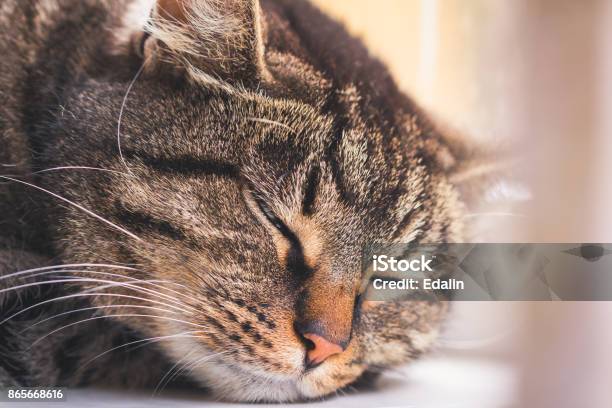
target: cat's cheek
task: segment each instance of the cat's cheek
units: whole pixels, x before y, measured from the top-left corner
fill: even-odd
[[[448,311],[448,303],[442,302],[431,304],[418,302],[406,303],[372,302],[363,314],[359,331],[359,341],[363,350],[363,359],[365,364],[378,367],[392,367],[401,365],[413,360],[433,347],[438,336],[441,323]],[[383,323],[393,321],[392,325]]]

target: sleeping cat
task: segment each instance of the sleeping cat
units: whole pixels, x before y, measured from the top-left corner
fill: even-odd
[[[469,147],[438,132],[418,107],[399,90],[384,65],[370,55],[361,42],[305,0],[160,0],[156,2],[101,0],[3,0],[0,9],[0,385],[162,387],[173,381],[208,388],[217,398],[245,401],[294,401],[324,396],[414,358],[430,347],[448,307],[442,302],[371,302],[361,296],[361,248],[369,242],[457,242],[466,239],[464,220],[467,196],[471,196]]]

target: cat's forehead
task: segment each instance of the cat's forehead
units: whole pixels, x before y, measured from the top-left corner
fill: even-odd
[[[268,96],[263,92],[243,92],[231,94],[195,88],[183,90],[171,89],[145,80],[135,84],[127,98],[124,88],[110,90],[102,84],[92,84],[91,88],[77,95],[76,102],[84,98],[98,102],[82,112],[74,108],[76,126],[86,127],[77,131],[97,144],[101,134],[108,145],[108,159],[118,158],[117,141],[121,142],[122,152],[128,158],[146,158],[153,162],[186,158],[235,166],[256,185],[275,185],[274,191],[286,196],[289,189],[304,183],[313,166],[321,168],[321,183],[331,179],[344,198],[355,205],[386,195],[389,206],[408,183],[416,183],[413,179],[425,162],[419,149],[418,125],[409,119],[390,126],[369,118],[360,103],[365,98],[356,86],[341,88],[328,96],[338,101],[333,107],[326,109],[298,99]],[[64,115],[63,122],[72,121],[72,115]]]
[[[188,156],[205,159],[213,157],[217,160],[227,161],[249,172],[254,177],[273,179],[292,173],[308,172],[313,165],[326,166],[342,174],[348,188],[364,194],[365,183],[371,184],[373,178],[378,180],[378,187],[387,185],[415,166],[421,166],[424,158],[417,147],[421,142],[413,120],[391,126],[374,122],[356,105],[362,98],[355,86],[338,90],[333,96],[339,102],[334,109],[327,109],[296,99],[270,97],[263,93],[248,92],[232,94],[209,92],[205,90],[170,92],[166,89],[148,89],[145,82],[141,89],[134,89],[127,104],[122,105],[121,133],[125,135],[123,142],[125,148],[165,157]],[[111,108],[110,129],[117,127],[117,114]]]

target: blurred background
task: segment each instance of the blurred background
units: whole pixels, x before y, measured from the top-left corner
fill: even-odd
[[[488,225],[495,229],[495,242],[612,243],[612,218],[608,213],[612,202],[612,184],[605,179],[612,170],[612,1],[534,0],[333,0],[315,0],[323,9],[344,22],[353,33],[365,41],[373,52],[389,65],[399,85],[440,122],[475,140],[499,147],[512,145],[521,162],[514,177],[531,192],[531,200],[511,214],[483,214]],[[456,302],[453,318],[449,321],[435,354],[407,374],[414,380],[406,384],[401,406],[423,402],[421,406],[612,407],[612,305],[604,302]],[[435,390],[450,396],[444,400]]]

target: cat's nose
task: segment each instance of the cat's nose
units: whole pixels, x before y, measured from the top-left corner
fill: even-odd
[[[309,341],[306,359],[307,366],[310,368],[314,367],[320,364],[331,356],[343,352],[344,348],[340,345],[332,342],[320,335],[313,333],[303,333],[302,336]]]
[[[351,340],[353,323],[353,316],[355,305],[355,298],[352,292],[343,287],[331,285],[313,279],[308,284],[308,288],[302,295],[300,302],[296,305],[297,317],[294,326],[297,333],[302,339],[307,349],[305,363],[307,368],[312,368],[322,363],[331,357],[346,350]]]

